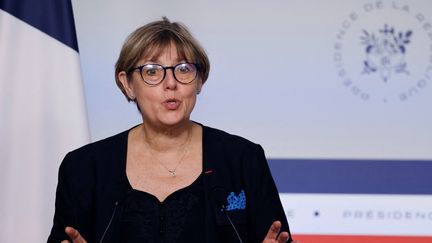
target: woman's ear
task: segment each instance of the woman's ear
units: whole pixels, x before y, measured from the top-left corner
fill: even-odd
[[[135,94],[133,87],[128,79],[127,74],[125,71],[122,71],[118,73],[118,78],[122,85],[127,95],[131,100],[135,100],[136,97]]]

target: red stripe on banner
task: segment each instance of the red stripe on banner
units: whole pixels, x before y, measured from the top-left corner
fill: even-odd
[[[295,234],[297,235],[293,235],[293,239],[300,243],[366,243],[364,242],[371,243],[405,243],[409,242],[418,243],[432,243],[432,237],[403,236],[369,236],[347,235],[299,235]]]

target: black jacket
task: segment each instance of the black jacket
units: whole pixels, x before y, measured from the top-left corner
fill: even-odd
[[[246,196],[246,208],[238,207],[226,212],[235,225],[241,236],[243,242],[261,242],[264,238],[273,221],[280,220],[283,226],[282,230],[287,231],[288,225],[275,184],[270,173],[263,150],[260,146],[240,137],[232,135],[222,131],[203,126],[203,166],[206,209],[205,230],[206,242],[240,242],[221,207],[230,208],[226,200],[229,194],[239,195],[243,190]],[[56,197],[54,223],[48,241],[57,243],[68,238],[64,232],[65,226],[71,226],[76,228],[88,242],[99,242],[107,230],[102,242],[118,242],[122,201],[130,189],[126,175],[126,162],[128,131],[85,146],[67,154],[60,167]]]

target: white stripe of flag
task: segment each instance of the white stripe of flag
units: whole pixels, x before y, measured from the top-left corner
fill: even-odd
[[[65,153],[89,141],[89,136],[78,54],[75,50],[6,12],[0,9],[0,206],[0,242],[43,242],[47,239],[52,223],[58,167]]]

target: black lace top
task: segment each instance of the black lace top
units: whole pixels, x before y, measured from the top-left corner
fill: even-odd
[[[146,242],[150,243],[157,242],[204,242],[204,196],[203,179],[201,175],[190,185],[175,192],[170,195],[161,203],[154,195],[138,190],[133,190],[124,203],[121,224],[121,242],[127,243],[138,242]]]

